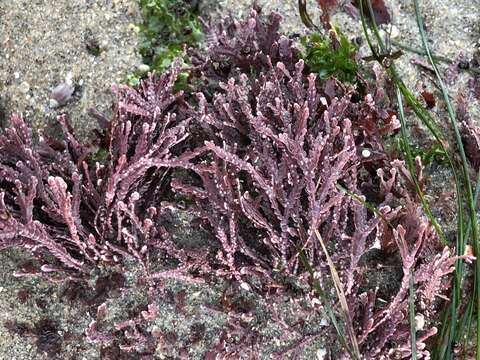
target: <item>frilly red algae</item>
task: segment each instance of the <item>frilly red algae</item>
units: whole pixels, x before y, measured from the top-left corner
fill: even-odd
[[[280,16],[276,13],[265,19],[253,12],[244,22],[228,18],[209,29],[208,51],[196,50],[190,76],[196,89],[177,92],[174,85],[181,66],[176,62],[166,73],[143,80],[137,88],[116,87],[117,105],[113,119],[94,113],[101,125],[92,144],[81,141],[75,135],[65,116],[58,117],[64,139],[60,142],[45,135],[34,143],[30,129],[20,116],[12,116],[10,126],[0,138],[0,249],[23,248],[38,262],[38,268],[28,271],[55,281],[73,280],[84,283],[105,270],[118,274],[129,269],[141,274],[137,287],[146,287],[144,305],[130,312],[110,331],[100,328],[108,312],[109,282],[118,283],[118,289],[127,286],[122,275],[99,276],[96,317],[85,330],[88,338],[132,353],[148,347],[150,356],[159,340],[150,326],[158,316],[157,292],[166,278],[195,283],[217,276],[238,283],[242,289],[265,295],[273,288],[288,293],[286,279],[292,278],[308,286],[308,271],[299,258],[300,248],[324,288],[331,285],[326,260],[313,231],[319,229],[339,273],[346,294],[362,356],[369,359],[381,359],[393,354],[409,357],[407,318],[409,273],[415,273],[417,313],[425,325],[420,329],[418,354],[427,355],[423,342],[435,333],[433,301],[448,287],[448,274],[452,272],[455,260],[447,248],[440,250],[436,235],[422,215],[403,163],[387,154],[382,143],[399,127],[393,112],[375,84],[369,84],[370,93],[359,93],[333,79],[325,83],[306,71],[292,40],[278,33]],[[365,273],[370,269],[363,259],[373,247],[396,254],[402,280],[390,297],[379,302],[377,290],[366,286]],[[195,249],[180,244],[167,229],[169,210],[178,204],[186,199],[187,209],[197,218],[194,222],[211,234],[210,240]],[[233,339],[243,331],[251,337],[254,332],[243,323],[234,323],[223,336],[234,340],[227,343],[220,338],[215,354],[232,358],[242,353],[244,344]],[[372,213],[350,194],[377,207],[381,216]],[[66,99],[71,89],[65,88],[58,95]],[[299,345],[309,335],[302,333]],[[287,356],[290,347],[277,356]],[[423,167],[418,159],[417,169],[420,173]]]

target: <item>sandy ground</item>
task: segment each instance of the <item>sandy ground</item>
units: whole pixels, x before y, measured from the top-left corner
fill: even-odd
[[[85,111],[92,106],[108,111],[112,99],[110,84],[120,81],[142,62],[135,50],[137,41],[136,35],[129,25],[140,21],[135,0],[58,0],[12,1],[0,0],[0,124],[11,112],[20,112],[38,128],[48,126],[59,112],[68,113],[75,127],[86,134],[93,124]],[[2,325],[7,320],[25,321],[32,324],[47,316],[59,322],[60,337],[78,339],[91,319],[85,308],[72,306],[60,301],[61,287],[46,284],[30,279],[14,278],[12,274],[17,264],[24,260],[17,252],[0,253],[0,360],[42,360],[51,358],[37,351],[34,337],[21,338],[8,332]],[[480,0],[457,0],[454,6],[447,0],[423,1],[426,26],[428,30],[432,47],[436,53],[453,58],[462,50],[468,58],[473,53],[480,37],[479,15]],[[179,318],[168,303],[161,309],[163,316],[158,326],[165,330],[171,327],[187,337],[194,323],[203,321],[212,332],[208,333],[209,341],[201,341],[187,356],[191,359],[202,359],[202,354],[219,333],[225,318],[205,310],[202,304],[218,300],[222,285],[197,289],[173,284],[173,291],[186,291],[187,312]],[[413,47],[421,48],[411,1],[401,0],[388,2],[393,15],[392,38]],[[302,33],[304,28],[297,14],[296,1],[261,0],[265,13],[275,9],[285,17],[283,28],[286,32]],[[98,345],[75,341],[64,341],[61,359],[95,360],[100,358]],[[416,56],[406,53],[397,63],[410,88],[433,87],[428,77],[409,62]],[[249,11],[250,1],[221,0],[204,2],[205,12],[216,13],[231,12],[239,16]],[[76,90],[71,100],[63,108],[53,108],[49,98],[53,88],[64,81],[71,81]],[[258,355],[263,359],[269,358],[269,351],[279,345],[274,342],[283,329],[268,329],[268,322],[258,322],[270,344]],[[344,15],[333,17],[347,35],[353,37],[361,34],[359,22]],[[302,357],[308,359],[321,358],[323,351],[322,342],[315,342]],[[92,34],[102,51],[97,57],[86,50],[85,40]],[[467,75],[462,74],[453,90],[464,89]],[[256,314],[262,317],[262,300],[254,299],[257,307]],[[17,299],[22,291],[29,294],[23,303]],[[443,120],[443,109],[437,105],[436,111]],[[478,104],[472,101],[472,110],[478,112]],[[318,15],[311,0],[311,13]],[[293,310],[287,308],[281,311],[286,315]]]
[[[140,18],[136,2],[129,0],[104,0],[100,1],[82,0],[63,0],[7,1],[1,0],[0,5],[0,102],[5,113],[20,112],[37,128],[49,126],[58,114],[64,112],[68,114],[76,128],[86,133],[92,123],[87,114],[87,109],[94,106],[107,111],[113,98],[110,89],[112,84],[122,81],[127,73],[142,62],[135,50],[137,46],[137,37],[130,24],[139,22]],[[57,86],[65,82],[70,83],[75,89],[73,96],[65,106],[58,108],[50,101],[51,92]],[[98,46],[100,52],[96,57],[93,51],[89,51],[87,46]]]

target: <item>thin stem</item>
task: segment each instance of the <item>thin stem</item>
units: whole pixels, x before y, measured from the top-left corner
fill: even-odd
[[[415,171],[415,166],[410,145],[408,141],[409,137],[407,133],[407,128],[402,106],[400,106],[399,117],[401,124],[401,130],[404,150],[406,155],[407,164],[415,189],[420,201],[423,211],[433,226],[443,245],[447,245],[445,234],[431,212],[417,178]],[[421,105],[418,102],[410,93],[397,74],[394,64],[390,64],[392,65],[386,69],[396,85],[402,94],[406,99],[408,104],[411,105],[415,113],[420,112]],[[424,122],[439,143],[442,149],[447,155],[447,159],[451,162],[447,152],[440,138],[439,131],[429,119],[423,116]],[[368,33],[363,7],[363,1],[360,1],[360,10],[362,22],[362,26],[369,46],[375,57],[373,44]],[[380,35],[376,22],[372,20],[372,28],[381,51],[385,51],[386,47]],[[370,12],[371,18],[374,19],[373,9],[370,1],[366,0]]]
[[[389,74],[396,87],[401,93],[408,105],[414,112],[415,114],[429,130],[447,156],[447,160],[452,172],[455,184],[457,205],[457,247],[456,245],[457,254],[462,254],[464,250],[465,238],[464,218],[463,213],[463,193],[461,185],[462,182],[456,171],[456,166],[451,155],[447,152],[444,144],[448,142],[442,132],[438,129],[432,116],[423,107],[408,89],[402,81],[395,68],[395,64],[391,64],[390,68],[384,66],[386,72]],[[457,261],[456,266],[455,279],[452,294],[451,310],[452,318],[446,316],[445,320],[447,323],[450,319],[452,327],[446,326],[446,322],[442,328],[441,339],[445,333],[444,329],[449,329],[448,331],[450,338],[448,342],[448,348],[452,344],[454,337],[454,332],[456,321],[456,309],[458,301],[460,297],[462,274],[461,269],[461,264]],[[372,41],[369,35],[363,10],[363,1],[360,1],[360,10],[363,29],[369,46],[373,54],[377,55],[374,49]],[[386,49],[379,32],[375,21],[372,21],[372,29],[380,49]],[[370,0],[366,0],[370,13],[372,19],[374,19],[372,6]],[[445,348],[443,345],[433,351],[436,353],[444,353]],[[433,218],[429,216],[429,212],[425,213],[434,226],[436,223]],[[439,227],[434,227],[441,238],[442,232],[438,231]],[[401,128],[406,130],[406,124],[402,123]],[[384,65],[378,58],[380,65]]]
[[[399,42],[395,40],[390,40],[391,44],[403,50],[427,57],[427,53],[425,51],[415,48],[409,46]],[[454,60],[450,58],[444,56],[438,55],[433,55],[433,59],[438,62],[441,62],[447,64],[453,64]],[[480,69],[474,68],[468,68],[460,70],[467,72],[474,74],[480,74]]]
[[[410,330],[411,352],[411,360],[417,360],[416,345],[416,332],[415,309],[415,297],[414,278],[414,274],[411,268],[409,278],[409,297],[408,301],[409,315]]]
[[[296,245],[299,256],[299,258],[302,264],[307,270],[309,273],[313,286],[312,286],[315,292],[320,298],[322,302],[324,311],[329,319],[332,323],[337,333],[340,342],[342,346],[349,354],[353,360],[360,360],[358,344],[356,349],[354,344],[351,345],[355,348],[353,350],[347,342],[346,339],[343,328],[338,321],[334,311],[330,303],[330,300],[328,295],[322,288],[319,281],[315,276],[315,272],[306,255],[303,249],[297,244]]]
[[[412,360],[417,360],[416,347],[416,332],[415,309],[415,301],[414,278],[414,274],[412,268],[409,273],[409,297],[408,302],[409,318],[410,332],[411,348],[411,352]],[[411,177],[414,173],[414,166],[410,146],[408,140],[406,128],[406,124],[403,107],[403,102],[401,92],[397,87],[397,98],[399,109],[399,117],[401,121],[401,132],[404,151],[406,154],[409,170]],[[417,194],[420,190],[420,187],[418,185]]]
[[[476,216],[476,210],[474,201],[472,188],[469,176],[469,172],[467,160],[456,118],[448,93],[430,50],[424,28],[423,20],[420,11],[418,0],[413,0],[418,27],[424,49],[436,76],[442,92],[446,105],[447,111],[455,136],[460,155],[467,198],[467,205],[468,206],[474,252],[477,257],[480,255],[480,245],[478,239],[478,226]],[[480,360],[480,299],[479,295],[480,285],[479,277],[480,273],[480,259],[475,259],[475,271],[477,278],[474,287],[477,295],[476,302],[476,314],[477,318],[476,359]]]

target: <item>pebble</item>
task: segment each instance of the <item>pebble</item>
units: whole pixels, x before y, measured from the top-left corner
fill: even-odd
[[[146,72],[150,71],[150,66],[146,64],[140,64],[137,68],[137,70],[141,73],[148,73]]]
[[[19,85],[19,91],[24,94],[28,93],[30,89],[30,86],[28,82],[25,81],[23,82]]]
[[[367,149],[363,149],[361,155],[362,153],[362,157],[365,158],[369,158],[371,155],[371,151]]]
[[[327,351],[324,349],[322,348],[317,350],[316,355],[317,360],[321,360],[325,359],[326,354],[327,356]]]
[[[54,99],[49,99],[49,107],[53,109],[57,108],[58,106],[59,108],[59,103]]]
[[[240,285],[241,288],[246,291],[250,291],[251,289],[250,285],[248,283],[244,282],[243,281]]]
[[[64,83],[60,84],[54,88],[51,94],[50,99],[55,101],[58,105],[56,106],[60,106],[66,104],[70,99],[75,89],[74,87],[67,83]],[[51,102],[51,104],[55,104],[53,103]]]
[[[68,72],[66,76],[65,77],[65,82],[67,85],[72,86],[73,84],[73,74],[72,72]]]

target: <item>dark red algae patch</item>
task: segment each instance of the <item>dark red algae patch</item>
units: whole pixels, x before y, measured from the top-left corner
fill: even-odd
[[[60,334],[59,324],[55,321],[47,318],[45,318],[38,321],[32,326],[24,322],[20,322],[9,320],[4,323],[4,327],[10,332],[25,338],[34,338],[37,352],[46,354],[51,357],[53,357],[59,354],[62,348],[63,338]]]

